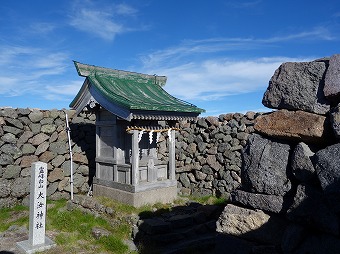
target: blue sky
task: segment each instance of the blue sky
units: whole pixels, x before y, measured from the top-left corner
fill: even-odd
[[[270,78],[281,63],[291,61],[308,61],[340,53],[340,1],[336,0],[315,1],[287,0],[283,1],[261,0],[142,0],[128,0],[124,1],[106,0],[60,0],[56,1],[36,0],[1,1],[0,11],[0,106],[48,109],[66,109],[82,85],[84,78],[78,76],[72,61],[116,69],[167,76],[168,80],[165,89],[172,95],[206,109],[205,115],[217,115],[225,113],[253,111],[271,111],[262,106],[261,100]]]

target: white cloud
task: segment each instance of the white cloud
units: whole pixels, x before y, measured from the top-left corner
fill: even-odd
[[[91,1],[86,1],[84,2],[76,2],[76,3],[73,9],[73,13],[70,16],[70,25],[79,30],[96,36],[106,40],[110,41],[114,40],[117,35],[127,32],[137,30],[126,26],[124,24],[127,18],[135,15],[138,11],[134,8],[126,4],[122,4],[107,6],[102,7],[97,5]]]
[[[35,59],[32,67],[35,69],[32,76],[36,77],[34,78],[39,78],[43,76],[52,75],[57,75],[62,73],[65,71],[66,67],[65,63],[68,59],[68,55],[66,53],[62,53],[46,52],[48,53],[44,56],[39,56]]]
[[[13,86],[19,82],[20,81],[16,78],[5,76],[1,76],[0,79],[0,94],[8,94]]]
[[[82,85],[82,81],[68,81],[64,82],[66,83],[65,85],[61,85],[58,83],[54,82],[54,84],[49,85],[45,87],[45,91],[42,95],[43,98],[50,101],[62,101],[67,103],[67,104],[71,102],[72,98],[74,98],[77,93]]]
[[[212,38],[214,39],[200,40],[187,40],[175,47],[167,48],[163,50],[159,50],[146,55],[141,56],[141,60],[143,64],[146,68],[151,68],[152,66],[165,65],[175,65],[179,62],[186,58],[193,57],[194,55],[198,55],[230,51],[234,51],[247,48],[251,45],[251,47],[256,47],[256,41],[250,39],[232,38]]]
[[[35,33],[40,35],[43,34],[47,34],[51,32],[56,28],[55,24],[45,22],[42,22],[38,23],[32,23],[30,26],[30,32]]]
[[[10,65],[15,63],[15,61],[19,60],[18,57],[22,55],[23,56],[31,54],[33,55],[34,54],[37,52],[37,49],[32,47],[18,46],[13,46],[1,45],[0,50],[0,67],[2,64],[5,68],[7,66],[5,65]],[[20,62],[16,63],[19,64],[20,64]]]
[[[126,4],[120,4],[116,6],[116,10],[117,14],[126,15],[133,15],[137,13],[138,11],[134,8]]]
[[[166,75],[168,79],[165,89],[171,94],[185,100],[198,100],[205,101],[221,99],[226,96],[251,92],[266,88],[270,78],[281,63],[288,60],[287,58],[258,58],[256,59],[243,60],[221,59],[211,59],[193,63],[186,64],[171,68],[162,68],[150,70],[148,73],[158,73],[161,75]],[[288,59],[291,61],[297,61],[300,59]]]
[[[306,40],[332,40],[336,39],[336,37],[332,35],[328,28],[322,26],[318,26],[308,31],[303,31],[298,33],[285,35],[270,38],[263,40],[261,40],[265,43],[273,43],[278,42],[295,40],[299,39]]]
[[[223,52],[231,52],[260,49],[267,47],[274,47],[281,42],[300,40],[332,40],[336,39],[329,31],[326,27],[316,27],[308,31],[303,31],[298,33],[266,38],[213,38],[202,40],[186,40],[176,46],[153,52],[140,56],[140,59],[147,70],[155,66],[172,66],[181,65],[187,59],[196,59],[193,57],[199,58],[203,55],[207,60],[207,54],[215,54]]]
[[[49,94],[50,93],[51,93],[55,95],[70,95],[75,96],[78,92],[82,85],[82,81],[72,81],[65,85],[58,85],[56,84],[52,86],[52,85],[45,86]]]
[[[61,52],[56,53],[45,49],[31,47],[17,46],[2,46],[0,53],[3,57],[0,58],[0,67],[1,71],[0,82],[0,94],[7,96],[17,96],[25,94],[36,94],[45,92],[44,87],[47,82],[53,82],[53,79],[64,73],[67,66],[67,61],[69,61],[68,54]]]
[[[168,80],[165,89],[171,94],[185,100],[199,100],[203,101],[218,100],[229,95],[233,95],[263,90],[268,86],[268,82],[276,69],[284,62],[292,61],[294,62],[314,60],[310,57],[304,58],[298,58],[276,57],[240,59],[225,58],[219,57],[226,52],[273,45],[280,40],[292,40],[298,38],[305,38],[322,34],[322,30],[314,30],[312,31],[280,38],[276,37],[264,39],[220,38],[204,40],[190,41],[186,41],[182,43],[177,47],[168,48],[151,53],[140,57],[144,66],[142,72],[167,76]],[[327,39],[326,37],[320,35],[320,38]],[[186,59],[190,59],[189,63]]]
[[[94,34],[106,40],[113,40],[117,34],[124,32],[122,25],[113,21],[112,18],[112,14],[104,11],[92,10],[82,9],[77,12],[75,16],[73,16],[70,24],[79,30]]]
[[[242,2],[238,1],[229,1],[225,3],[227,7],[228,6],[233,8],[242,9],[246,9],[255,7],[259,5],[260,3],[261,5],[262,0],[257,0],[255,1]]]
[[[332,16],[338,18],[336,17],[340,17],[340,12],[337,12],[332,15]]]

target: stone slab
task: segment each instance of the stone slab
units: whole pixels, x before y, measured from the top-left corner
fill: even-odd
[[[231,198],[233,202],[239,203],[251,208],[259,209],[270,212],[278,213],[282,211],[284,201],[283,196],[269,195],[257,193],[252,193],[239,190],[235,190],[231,195]]]
[[[93,184],[93,196],[103,196],[108,197],[120,202],[131,205],[135,207],[140,207],[147,204],[154,204],[159,202],[162,203],[170,203],[174,201],[177,197],[177,186],[172,186],[142,191],[133,193],[109,187],[96,184]]]
[[[28,254],[32,254],[38,252],[44,251],[56,246],[56,243],[55,243],[50,239],[47,237],[45,237],[45,241],[43,244],[33,245],[29,242],[31,241],[29,240],[22,241],[17,243],[18,248]]]
[[[328,134],[332,132],[330,124],[325,116],[315,114],[302,111],[297,111],[279,110],[274,112],[273,112],[259,116],[256,120],[254,127],[255,130],[263,134],[271,137],[289,140],[292,140],[300,142],[301,141],[309,143],[320,143],[328,141],[334,138]]]

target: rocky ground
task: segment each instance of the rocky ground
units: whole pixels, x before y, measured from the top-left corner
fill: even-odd
[[[144,248],[140,248],[138,252],[142,254],[158,253],[171,254],[194,253],[212,253],[218,254],[222,253],[239,254],[243,254],[259,253],[258,250],[270,250],[270,253],[275,253],[272,246],[263,246],[257,243],[248,241],[226,234],[220,234],[216,232],[216,222],[220,216],[224,206],[201,204],[192,201],[188,201],[185,205],[178,205],[170,210],[159,211],[155,211],[146,218],[141,213],[136,217],[133,224],[133,236],[134,242],[131,240],[125,242],[129,247],[130,251],[136,250],[136,245],[144,244]],[[0,254],[23,254],[16,245],[17,242],[23,241],[28,239],[29,232],[25,226],[20,226],[14,225],[4,232],[0,233]],[[91,197],[77,195],[73,203],[68,201],[67,209],[73,209],[76,207],[87,211],[93,213],[99,212],[110,213],[110,210],[100,205]],[[58,246],[44,252],[47,254],[52,254],[63,253],[62,246]],[[91,231],[94,237],[99,237],[105,234],[104,230],[95,228]],[[28,215],[28,210],[14,213],[12,220]],[[58,232],[51,231],[47,231],[45,235],[54,240]],[[77,253],[86,253],[81,249]]]
[[[206,238],[199,238],[186,243],[200,248],[194,252],[197,253],[205,253],[220,254],[224,253],[233,254],[241,254],[260,253],[253,251],[264,250],[265,248],[268,250],[273,250],[272,247],[258,245],[254,243],[243,240],[239,238],[233,236],[216,234],[216,235]],[[28,239],[28,230],[24,227],[13,226],[6,231],[0,234],[0,254],[24,254],[24,252],[21,252],[16,245],[16,241],[17,242],[23,241]],[[183,253],[183,249],[184,245],[178,244],[174,244],[173,248],[168,250],[164,250],[163,254],[176,254]],[[56,232],[47,232],[47,236],[52,239]],[[52,249],[50,251],[46,251],[43,253],[57,253]],[[269,253],[275,253],[274,251]]]
[[[13,225],[15,226],[12,226],[6,231],[0,234],[0,253],[5,254],[22,254],[18,248],[17,249],[16,242],[18,242],[23,241],[28,239],[28,230],[24,227],[20,227]]]
[[[131,251],[136,250],[136,245],[144,244],[144,248],[140,248],[138,253],[162,253],[166,254],[187,253],[225,253],[226,245],[228,249],[228,253],[251,253],[252,249],[256,248],[256,244],[245,241],[232,236],[218,234],[216,231],[216,222],[222,211],[224,206],[212,205],[203,205],[189,200],[185,205],[178,205],[170,210],[166,209],[153,212],[146,217],[142,214],[136,215],[133,224],[133,236],[134,242],[131,240],[125,242]],[[9,229],[4,232],[0,233],[0,254],[23,254],[15,243],[28,239],[29,233],[25,226],[12,225]],[[75,195],[74,202],[67,202],[67,209],[74,209],[75,207],[91,213],[108,213],[113,212],[101,205],[92,197]],[[15,220],[22,217],[28,216],[28,211],[14,212],[10,220]],[[93,237],[100,237],[105,234],[104,230],[95,227],[92,231]],[[63,253],[62,246],[58,246],[50,250],[43,252],[48,254]],[[51,231],[47,231],[45,235],[54,241],[58,232]],[[80,250],[76,253],[87,253]],[[153,243],[151,246],[150,239]]]

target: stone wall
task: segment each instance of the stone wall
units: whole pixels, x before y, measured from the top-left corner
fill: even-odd
[[[335,55],[329,58],[319,59],[311,62],[293,63],[283,63],[275,72],[263,97],[263,104],[268,107],[277,109],[277,111],[262,115],[257,118],[254,127],[256,132],[249,137],[248,142],[242,153],[243,161],[241,173],[242,183],[238,189],[232,192],[231,197],[232,204],[228,204],[217,222],[217,228],[218,232],[243,238],[248,243],[257,243],[251,253],[255,253],[255,249],[260,245],[263,253],[338,253],[340,249],[340,144],[339,134],[340,118],[339,112],[340,104],[340,55]]]
[[[213,117],[199,118],[198,121],[190,122],[181,122],[179,125],[180,130],[177,134],[176,147],[176,175],[180,192],[185,195],[204,196],[208,195],[225,196],[240,185],[241,181],[240,175],[242,162],[241,155],[241,151],[246,144],[249,134],[254,132],[254,119],[260,114],[252,112],[244,114],[237,113],[233,114],[225,114],[218,117]]]
[[[70,192],[70,159],[65,118],[67,112],[70,124],[73,158],[74,184],[74,193],[88,193],[95,172],[95,115],[82,113],[78,116],[74,116],[74,111],[68,110],[47,110],[0,108],[0,207],[5,207],[20,203],[28,204],[30,171],[31,163],[37,161],[42,161],[48,163],[48,183],[47,192],[50,199],[69,198]],[[178,126],[181,130],[176,133],[176,172],[178,181],[179,193],[186,195],[226,195],[240,185],[241,150],[246,144],[249,133],[253,132],[254,119],[258,114],[251,112],[246,114],[227,114],[216,117],[199,118],[196,122],[179,122]],[[167,157],[167,151],[165,139],[158,144],[161,156]]]
[[[21,203],[28,204],[28,199],[30,179],[30,169],[32,162],[41,161],[48,163],[48,182],[47,193],[50,199],[69,198],[70,190],[70,158],[68,146],[68,141],[66,129],[65,112],[69,114],[73,148],[74,193],[89,191],[89,181],[93,175],[95,167],[94,163],[95,151],[95,128],[94,123],[95,119],[94,115],[87,115],[84,113],[74,118],[74,111],[52,110],[48,111],[32,109],[23,109],[1,108],[0,113],[0,207],[6,207]]]

